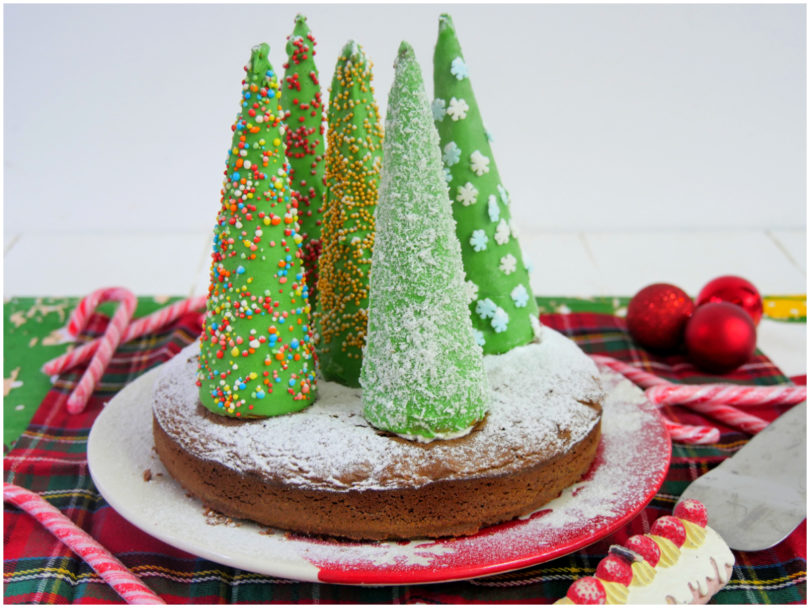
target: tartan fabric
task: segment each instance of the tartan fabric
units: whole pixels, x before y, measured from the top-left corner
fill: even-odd
[[[139,375],[171,357],[194,339],[200,329],[195,316],[189,315],[161,333],[121,346],[84,414],[69,416],[64,407],[67,395],[80,376],[78,372],[61,375],[43,401],[27,429],[4,460],[5,480],[38,492],[97,539],[169,603],[456,603],[460,602],[549,603],[564,595],[572,580],[593,573],[599,560],[606,555],[609,545],[646,530],[659,515],[669,514],[684,486],[741,448],[749,437],[724,426],[720,443],[706,446],[674,445],[672,465],[664,485],[647,508],[622,530],[572,555],[519,571],[471,581],[418,586],[372,588],[304,583],[261,576],[200,559],[153,539],[124,520],[97,494],[86,466],[86,442],[90,427],[106,400]],[[4,595],[6,603],[118,603],[122,600],[86,565],[31,518],[15,508],[6,505],[4,516]],[[806,603],[806,522],[796,530],[774,549],[753,553],[736,553],[737,562],[730,584],[713,599],[714,603]],[[656,357],[634,346],[627,336],[623,319],[606,314],[543,314],[542,322],[573,338],[586,352],[606,354],[638,365],[673,381],[704,382],[718,379],[701,374],[681,357]],[[777,384],[788,380],[759,352],[754,360],[723,380],[757,384]],[[674,418],[687,423],[706,422],[700,416],[676,407],[667,412]],[[94,315],[84,338],[101,335],[108,319],[102,315]],[[771,420],[782,410],[762,407],[756,413]]]

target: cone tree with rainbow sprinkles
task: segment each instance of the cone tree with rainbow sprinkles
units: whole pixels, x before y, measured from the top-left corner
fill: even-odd
[[[292,187],[298,197],[299,221],[303,244],[303,256],[309,290],[310,302],[314,309],[317,298],[318,259],[321,251],[321,233],[324,197],[325,123],[319,75],[315,60],[317,43],[307,24],[306,17],[300,14],[296,16],[294,30],[286,45],[288,60],[285,64],[284,93],[281,99],[286,114],[285,118],[286,128],[285,133],[286,153],[290,167],[290,176]]]
[[[501,182],[490,143],[490,137],[484,126],[452,20],[448,14],[440,16],[438,37],[434,54],[434,98],[432,110],[438,131],[447,180],[471,297],[470,309],[477,340],[486,354],[500,354],[531,341],[539,331],[538,311],[529,282],[528,270],[524,262],[511,217],[509,194]]]
[[[281,126],[284,113],[280,101],[282,91],[268,58],[269,48],[266,43],[253,48],[242,86],[241,110],[233,127],[233,139],[228,155],[220,207],[215,226],[207,306],[201,337],[198,379],[201,401],[211,412],[232,417],[263,417],[301,410],[313,401],[316,393],[315,366],[307,287],[304,276],[297,205],[291,189]]]

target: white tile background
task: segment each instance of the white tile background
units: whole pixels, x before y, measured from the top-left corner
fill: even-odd
[[[295,13],[304,10],[318,42],[321,80],[328,83],[339,48],[350,38],[360,41],[375,64],[376,97],[384,114],[395,52],[402,38],[412,43],[431,91],[432,55],[439,12],[452,11],[483,115],[495,137],[494,150],[505,185],[509,188],[524,253],[534,263],[533,288],[540,295],[632,295],[648,283],[668,281],[695,295],[709,279],[724,274],[744,275],[765,294],[806,294],[806,8],[802,5],[317,5],[265,4],[241,5],[8,5],[4,11],[4,295],[83,295],[101,286],[124,285],[139,294],[202,294],[207,288],[209,236],[238,81],[251,44],[267,40],[275,66],[280,67]],[[790,374],[805,372],[805,326],[763,321],[758,345]]]

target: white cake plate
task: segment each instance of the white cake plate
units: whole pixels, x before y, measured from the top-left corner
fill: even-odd
[[[210,517],[199,500],[189,497],[165,470],[155,452],[152,436],[151,393],[159,372],[154,369],[126,387],[112,399],[94,423],[88,441],[88,463],[93,480],[102,496],[121,516],[150,535],[180,549],[224,565],[271,576],[324,583],[395,585],[444,582],[495,574],[538,564],[570,553],[607,536],[635,517],[653,497],[663,482],[669,466],[671,450],[669,436],[656,409],[635,386],[616,373],[601,369],[603,384],[607,393],[602,422],[602,438],[594,463],[585,478],[534,514],[482,530],[470,537],[402,542],[355,542],[319,539],[274,530],[243,520],[238,527]],[[151,471],[151,481],[145,481],[144,472]]]

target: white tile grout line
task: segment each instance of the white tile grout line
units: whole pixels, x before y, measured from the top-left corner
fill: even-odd
[[[4,257],[21,238],[22,234],[18,233],[13,236],[10,240],[10,242],[4,245]]]
[[[800,271],[803,275],[807,275],[805,271],[801,266],[799,262],[793,257],[788,249],[778,238],[770,229],[766,229],[765,233],[770,239],[778,248],[794,267]]]

